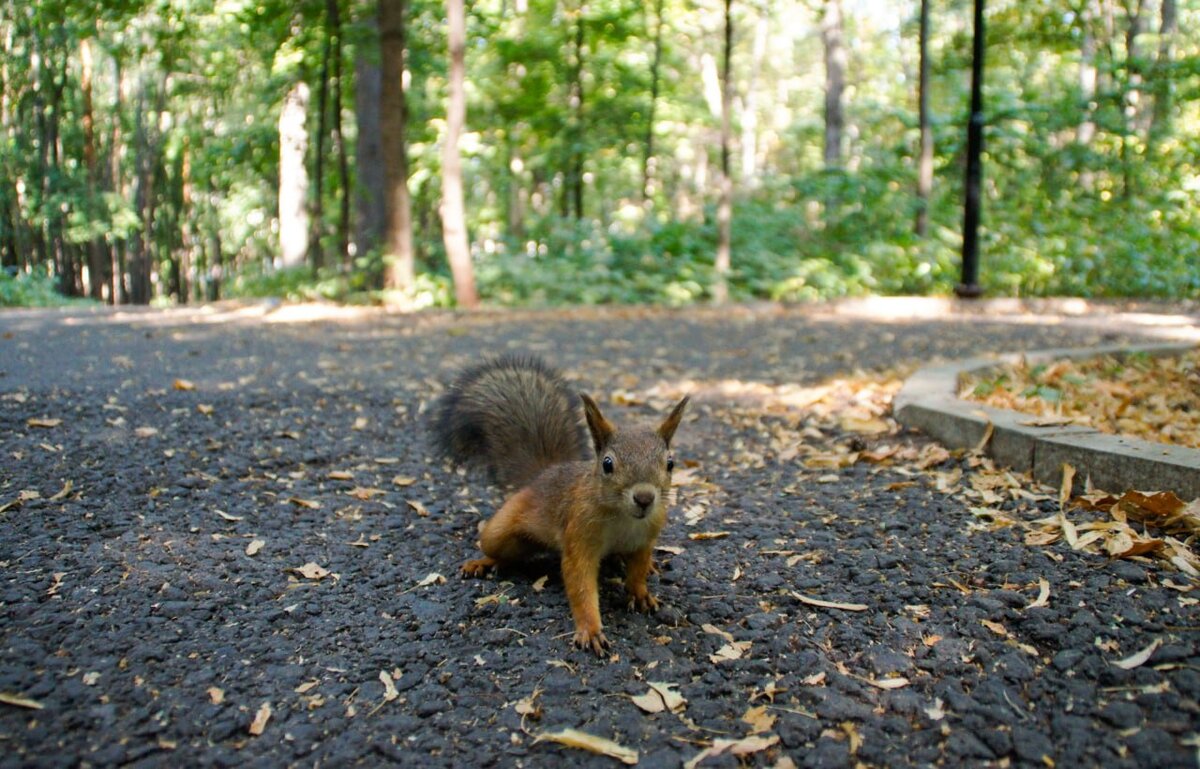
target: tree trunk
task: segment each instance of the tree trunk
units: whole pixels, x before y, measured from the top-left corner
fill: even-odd
[[[662,54],[662,39],[664,27],[663,0],[655,0],[655,20],[654,47],[651,69],[651,91],[648,111],[644,154],[642,168],[643,174],[641,195],[644,203],[649,202],[652,193],[651,182],[655,169],[654,142],[655,118],[659,92],[660,71]]]
[[[827,169],[841,168],[843,152],[845,71],[847,58],[843,43],[843,24],[841,0],[825,0],[820,29],[824,51],[825,71],[825,112],[824,161]]]
[[[929,15],[928,0],[920,0],[919,23],[918,123],[919,129],[918,177],[917,182],[917,211],[915,225],[915,232],[918,237],[925,238],[928,231],[928,212],[933,176],[933,139],[929,119],[929,98],[928,89],[929,73],[928,50]]]
[[[731,234],[733,185],[730,159],[732,91],[731,86],[731,63],[733,32],[731,8],[732,0],[724,0],[724,35],[721,80],[721,123],[720,127],[721,167],[719,182],[719,198],[717,210],[718,242],[714,265],[715,271],[713,290],[713,302],[720,304],[728,300],[728,275],[731,264]]]
[[[407,131],[407,109],[403,79],[406,50],[406,0],[379,0],[379,21],[381,45],[381,71],[380,124],[385,182],[385,212],[384,247],[386,266],[385,283],[389,288],[407,290],[413,286],[415,279],[415,263],[413,243],[411,199],[408,187]]]
[[[80,59],[81,63],[80,86],[82,102],[81,124],[83,135],[84,164],[87,174],[89,199],[92,205],[88,216],[99,215],[100,174],[95,145],[95,131],[93,105],[93,76],[94,72],[91,41],[89,37],[80,41]],[[87,244],[88,277],[87,284],[88,293],[93,299],[102,300],[108,283],[107,266],[109,262],[103,237],[94,237]]]
[[[983,129],[984,125],[983,98],[984,59],[986,50],[984,0],[974,0],[974,34],[972,46],[972,70],[970,111],[967,142],[967,157],[965,177],[965,191],[961,281],[956,287],[956,294],[963,298],[977,298],[982,292],[978,278],[978,228],[980,216],[982,169]]]
[[[317,119],[317,128],[315,134],[315,144],[313,176],[313,190],[311,210],[308,256],[314,273],[322,267],[324,262],[321,238],[324,227],[324,207],[325,141],[328,130],[328,112],[330,77],[330,62],[333,44],[327,3],[324,43],[322,47],[322,61],[319,73]]]
[[[309,245],[309,220],[307,206],[307,198],[309,181],[305,161],[308,139],[305,125],[309,99],[309,86],[301,81],[294,84],[285,99],[278,124],[280,147],[278,204],[279,210],[280,255],[277,266],[287,269],[304,265]]]
[[[442,198],[441,213],[444,243],[453,278],[457,303],[462,308],[475,308],[478,303],[465,220],[463,185],[459,141],[464,126],[466,113],[465,92],[465,15],[464,0],[446,0],[448,32],[449,68],[446,135],[442,155]]]
[[[350,265],[349,241],[350,237],[350,186],[348,161],[343,133],[343,113],[344,99],[343,82],[344,66],[343,36],[339,0],[328,0],[327,7],[331,30],[335,40],[333,55],[333,103],[332,138],[337,157],[339,185],[339,214],[337,232],[338,258],[343,268],[349,269]]]
[[[741,153],[741,180],[744,187],[752,188],[757,186],[758,161],[757,138],[758,85],[767,48],[769,25],[769,9],[765,7],[760,10],[756,24],[751,60],[751,69],[743,104],[741,126],[742,130]]]
[[[377,60],[368,54],[378,55],[378,51],[364,52],[360,44],[355,60],[355,84],[354,101],[357,138],[355,153],[357,178],[355,189],[355,255],[362,257],[381,247],[384,241],[386,216],[386,189],[380,121],[381,94],[382,90],[380,68]],[[372,18],[363,22],[377,32],[376,20]]]
[[[1159,48],[1153,71],[1154,72],[1153,91],[1154,96],[1153,109],[1148,134],[1149,141],[1153,142],[1169,132],[1173,95],[1172,63],[1174,58],[1174,49],[1178,28],[1176,0],[1162,0],[1160,12]],[[1147,152],[1147,157],[1153,157],[1152,152]]]
[[[574,25],[572,44],[572,55],[568,89],[569,126],[567,139],[561,209],[564,217],[573,215],[577,220],[583,217],[583,194],[584,92],[582,79],[584,63],[584,8],[580,0],[572,10]]]

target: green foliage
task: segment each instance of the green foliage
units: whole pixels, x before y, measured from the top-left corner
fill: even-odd
[[[58,307],[72,305],[84,305],[91,304],[91,300],[66,298],[58,292],[56,283],[52,277],[42,274],[33,274],[19,273],[13,276],[8,270],[0,270],[0,307]]]
[[[129,286],[133,253],[141,253],[158,301],[182,301],[215,284],[229,295],[379,301],[379,255],[358,258],[343,270],[277,272],[261,268],[278,258],[279,119],[283,97],[299,79],[310,84],[309,153],[316,148],[318,94],[333,30],[324,0],[123,0],[98,4],[73,0],[0,0],[4,110],[0,136],[0,259],[30,274],[70,269],[80,291],[92,248],[124,262]],[[496,304],[691,303],[710,299],[716,246],[714,178],[721,159],[711,88],[722,37],[720,4],[662,0],[663,46],[655,51],[656,4],[631,0],[480,0],[468,10],[468,123],[462,143],[468,221],[481,295]],[[1087,17],[1079,3],[1051,0],[1034,8],[1010,1],[990,6],[981,282],[994,295],[1200,298],[1200,9],[1181,3],[1171,56],[1164,58],[1157,3],[1136,4],[1106,20]],[[730,297],[800,301],[867,294],[949,294],[959,278],[963,157],[970,48],[969,4],[933,5],[931,90],[935,177],[927,237],[914,236],[916,0],[847,5],[846,152],[833,170],[822,162],[823,51],[815,28],[820,2],[786,0],[768,4],[734,3],[732,166],[736,183]],[[407,40],[410,178],[420,279],[403,301],[422,306],[452,303],[438,216],[447,69],[442,0],[410,0]],[[343,143],[352,162],[346,190],[334,161],[332,135],[323,137],[322,215],[313,227],[322,264],[333,264],[342,197],[356,194],[355,62],[378,61],[377,0],[338,0],[342,22]],[[8,296],[40,296],[31,286],[71,285],[71,280],[21,278],[4,283]],[[1083,93],[1084,40],[1091,39],[1096,92]],[[94,61],[90,105],[82,92],[84,40]],[[755,126],[756,154],[744,175],[741,155],[748,126]],[[647,134],[654,140],[647,200],[642,199]],[[754,53],[760,20],[767,31],[765,50]],[[1135,10],[1140,35],[1126,35]]]

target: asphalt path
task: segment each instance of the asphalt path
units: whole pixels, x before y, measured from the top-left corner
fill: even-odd
[[[831,470],[808,468],[778,436],[798,435],[817,448],[864,442],[860,436],[806,427],[803,406],[776,395],[861,370],[880,371],[993,352],[1148,341],[1200,329],[1194,306],[969,312],[944,317],[887,304],[876,307],[656,311],[635,309],[410,316],[323,308],[251,307],[165,312],[0,312],[0,766],[611,766],[617,760],[557,744],[544,736],[572,728],[636,751],[639,766],[678,767],[710,750],[699,766],[1018,766],[1195,767],[1200,739],[1200,615],[1188,577],[1149,562],[1109,561],[1059,546],[1027,547],[1016,530],[980,531],[966,502],[937,488],[933,475],[861,463]],[[552,361],[623,421],[650,417],[680,391],[693,392],[693,407],[677,435],[675,455],[685,474],[650,585],[663,607],[653,616],[630,612],[607,572],[600,603],[612,654],[601,659],[570,647],[570,612],[552,559],[488,580],[461,580],[456,568],[473,555],[476,526],[499,502],[495,489],[433,458],[424,427],[428,406],[455,369],[499,352],[534,352]],[[927,439],[902,430],[886,440],[920,450]],[[1049,601],[1034,607],[1042,579],[1050,586]],[[958,456],[931,471],[948,471],[969,460]]]

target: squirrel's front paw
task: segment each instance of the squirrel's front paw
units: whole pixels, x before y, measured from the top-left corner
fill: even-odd
[[[628,609],[635,610],[644,613],[652,613],[657,611],[659,607],[659,603],[656,598],[647,591],[644,591],[639,594],[630,594],[628,600]]]
[[[573,642],[577,648],[585,649],[589,649],[598,656],[604,656],[611,644],[600,629],[592,630],[586,630],[578,627],[574,633]]]
[[[463,564],[460,568],[460,574],[464,577],[473,577],[478,578],[483,577],[496,566],[497,562],[488,556],[483,558],[471,560]]]

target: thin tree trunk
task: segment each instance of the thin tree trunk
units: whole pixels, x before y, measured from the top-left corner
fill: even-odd
[[[278,203],[279,217],[280,257],[277,265],[285,269],[304,266],[309,244],[309,223],[307,200],[309,182],[305,161],[308,139],[305,125],[309,101],[309,89],[306,83],[299,81],[294,84],[285,98],[278,124],[280,148]]]
[[[355,84],[354,101],[357,138],[355,147],[357,183],[355,187],[355,255],[362,257],[381,247],[384,241],[387,210],[386,205],[386,184],[380,123],[380,113],[382,86],[379,63],[370,54],[379,55],[377,50],[365,52],[360,44],[355,60]],[[372,17],[363,22],[377,32],[376,18]]]
[[[333,54],[333,104],[332,137],[337,158],[339,185],[339,214],[337,231],[338,257],[340,263],[347,270],[350,266],[349,240],[350,236],[350,182],[348,161],[343,132],[343,116],[344,96],[343,85],[344,63],[343,36],[341,20],[340,0],[328,0],[327,6],[331,29],[335,42]]]
[[[81,126],[83,130],[83,141],[84,163],[87,174],[89,196],[93,204],[92,208],[97,213],[100,188],[100,176],[95,144],[95,131],[93,105],[93,61],[91,40],[86,38],[80,41],[80,57],[81,65],[80,86],[82,101]],[[103,238],[97,237],[90,239],[87,246],[88,262],[88,293],[94,299],[102,301],[108,281],[106,274],[107,255]]]
[[[644,203],[649,202],[652,192],[651,182],[655,169],[654,142],[655,120],[659,91],[660,72],[662,53],[662,38],[664,29],[663,0],[655,0],[655,19],[654,50],[651,68],[651,92],[648,110],[645,145],[642,168],[643,174],[641,195]]]
[[[442,155],[442,194],[441,215],[443,227],[443,239],[453,278],[457,303],[462,308],[475,308],[478,304],[465,219],[462,173],[459,143],[466,117],[465,88],[465,15],[464,0],[446,0],[448,35],[449,67],[446,135]]]
[[[415,280],[415,265],[412,224],[411,199],[408,187],[407,128],[407,108],[403,82],[404,64],[406,52],[406,0],[379,0],[379,21],[381,44],[381,75],[380,124],[384,165],[386,210],[384,248],[387,261],[385,283],[389,288],[406,290],[412,287]]]
[[[1082,118],[1076,133],[1076,143],[1083,147],[1089,147],[1097,131],[1094,116],[1096,106],[1097,78],[1096,55],[1097,49],[1094,29],[1097,13],[1094,0],[1085,0],[1080,17],[1081,36],[1080,53],[1079,82]],[[1084,167],[1079,174],[1080,187],[1087,192],[1094,188],[1094,175],[1090,168]]]
[[[915,232],[918,237],[925,238],[928,231],[928,210],[933,178],[933,140],[929,117],[929,96],[928,92],[929,72],[928,49],[929,13],[928,0],[920,0],[918,100],[919,141],[917,195],[918,203],[915,225]]]
[[[1141,33],[1144,0],[1133,0],[1132,4],[1127,3],[1126,52],[1126,79],[1124,91],[1124,103],[1125,133],[1122,137],[1120,153],[1123,183],[1122,188],[1122,197],[1127,200],[1132,198],[1135,194],[1134,162],[1131,147],[1142,110],[1141,93],[1143,83],[1141,55],[1137,39]]]
[[[1153,89],[1154,99],[1153,108],[1148,134],[1149,141],[1153,143],[1169,131],[1173,97],[1173,82],[1171,70],[1174,57],[1174,49],[1178,28],[1176,0],[1162,0],[1160,12],[1159,48],[1153,71],[1154,75]],[[1154,156],[1148,152],[1148,156]]]
[[[825,0],[820,30],[824,49],[825,71],[825,112],[824,161],[827,169],[841,168],[843,155],[844,113],[843,107],[845,84],[845,73],[847,58],[843,43],[843,24],[841,0]]]
[[[741,181],[746,188],[757,187],[758,162],[757,133],[758,87],[767,47],[769,27],[769,7],[765,6],[760,9],[756,24],[751,60],[751,69],[743,104],[741,126],[742,130],[741,153]]]
[[[728,301],[728,275],[731,265],[731,236],[733,185],[730,160],[732,91],[731,86],[731,67],[733,32],[731,7],[733,0],[724,0],[724,35],[721,80],[721,120],[720,133],[721,155],[721,170],[719,182],[719,198],[717,210],[718,243],[714,266],[713,302],[720,304]]]
[[[584,8],[581,0],[577,4],[571,11],[574,23],[572,39],[572,54],[568,88],[569,127],[567,133],[567,145],[565,154],[564,179],[560,206],[563,217],[574,216],[577,220],[583,217],[583,154],[584,130],[583,126],[584,94],[582,78],[584,63]]]
[[[328,110],[330,83],[330,62],[333,44],[331,27],[327,3],[326,11],[325,38],[322,50],[322,61],[319,73],[317,124],[315,139],[313,191],[311,211],[308,255],[310,264],[315,272],[323,266],[323,250],[321,242],[321,236],[324,229],[324,187],[325,165],[325,141],[328,130]]]

